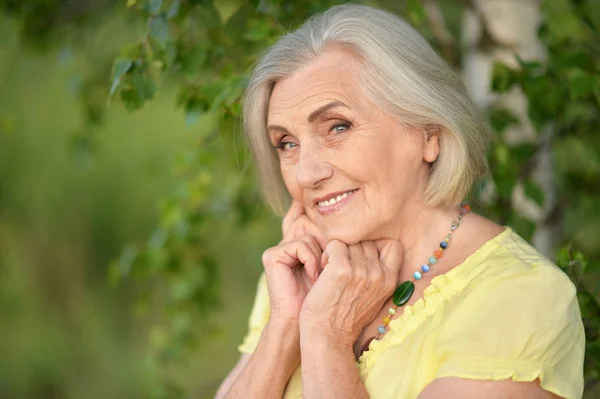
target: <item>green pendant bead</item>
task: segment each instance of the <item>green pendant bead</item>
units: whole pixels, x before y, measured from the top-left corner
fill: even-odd
[[[393,303],[397,306],[403,306],[411,297],[414,292],[415,286],[412,281],[405,281],[397,287],[393,295]]]

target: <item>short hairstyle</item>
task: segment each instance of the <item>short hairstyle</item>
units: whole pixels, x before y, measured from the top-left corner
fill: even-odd
[[[355,4],[346,4],[333,7],[308,19],[300,28],[283,36],[261,56],[252,73],[244,99],[243,110],[244,130],[257,167],[262,192],[267,202],[277,214],[285,214],[290,199],[281,175],[277,153],[268,139],[267,115],[270,98],[274,84],[315,60],[330,47],[340,47],[351,50],[360,62],[359,80],[366,93],[376,105],[405,125],[440,130],[440,154],[433,164],[424,196],[425,203],[431,207],[456,205],[467,196],[474,182],[487,172],[486,150],[490,136],[489,126],[469,96],[460,76],[436,53],[425,39],[403,19],[383,10]]]

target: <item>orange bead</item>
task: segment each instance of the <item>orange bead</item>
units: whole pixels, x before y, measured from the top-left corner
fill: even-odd
[[[464,206],[462,207],[465,212],[470,212],[471,210],[471,208],[469,204],[464,204],[466,205],[462,205]]]
[[[434,254],[435,258],[437,258],[438,259],[442,257],[443,251],[441,250],[436,250]]]
[[[391,320],[389,316],[385,316],[387,317],[384,317],[383,322],[384,325],[388,325],[389,324]]]

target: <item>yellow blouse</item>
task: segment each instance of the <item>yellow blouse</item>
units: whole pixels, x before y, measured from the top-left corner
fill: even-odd
[[[539,378],[543,389],[568,399],[581,398],[583,393],[583,364],[585,337],[574,285],[564,273],[509,228],[486,243],[462,263],[447,273],[435,277],[420,299],[390,323],[390,329],[381,340],[373,340],[357,362],[361,378],[371,398],[415,398],[434,378],[455,377],[478,380],[501,380],[510,378],[515,381],[533,381]],[[268,294],[264,274],[259,282],[257,295],[249,322],[249,332],[238,349],[243,353],[252,353],[269,318]],[[302,398],[300,367],[292,377],[284,394],[284,398]]]

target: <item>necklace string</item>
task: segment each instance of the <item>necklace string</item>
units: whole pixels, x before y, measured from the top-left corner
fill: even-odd
[[[422,264],[418,270],[414,272],[413,277],[409,280],[403,282],[397,287],[392,296],[393,307],[388,308],[388,314],[382,319],[382,323],[377,329],[377,334],[373,339],[380,339],[386,332],[393,317],[397,312],[397,308],[403,306],[409,301],[413,294],[415,289],[415,282],[421,279],[425,273],[428,273],[431,269],[443,255],[444,251],[449,247],[450,240],[454,231],[459,227],[463,216],[470,212],[470,205],[466,201],[461,203],[458,217],[451,225],[450,231],[439,245],[438,249],[428,259],[426,263]]]

